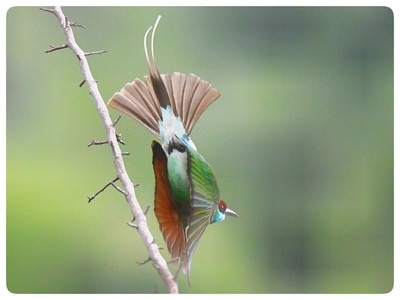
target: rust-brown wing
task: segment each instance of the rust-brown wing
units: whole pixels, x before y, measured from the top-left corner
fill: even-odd
[[[153,155],[153,165],[155,177],[155,214],[158,220],[160,228],[169,251],[173,260],[179,259],[181,263],[186,261],[187,257],[187,239],[185,231],[180,222],[179,216],[174,204],[168,177],[167,164],[167,158],[159,142],[153,141],[152,145]]]

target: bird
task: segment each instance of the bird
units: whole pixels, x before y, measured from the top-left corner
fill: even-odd
[[[137,78],[132,82],[128,83],[107,102],[109,106],[126,114],[150,131],[161,143],[153,141],[151,146],[153,155],[152,161],[155,178],[154,210],[161,231],[169,252],[173,261],[179,263],[175,279],[181,268],[186,276],[190,286],[190,268],[193,255],[204,232],[209,224],[221,222],[227,216],[239,217],[237,213],[227,207],[225,201],[221,199],[220,193],[215,174],[209,163],[199,154],[195,145],[189,136],[195,124],[205,109],[222,94],[209,83],[194,74],[186,74],[175,72],[171,75],[160,73],[156,64],[154,52],[154,36],[161,17],[158,16],[154,25],[147,30],[144,36],[144,49],[150,75],[144,77],[144,81]],[[148,51],[148,36],[151,31],[150,51]]]

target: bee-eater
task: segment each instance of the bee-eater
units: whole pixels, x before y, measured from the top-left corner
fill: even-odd
[[[154,56],[154,35],[161,16],[159,16],[154,26],[149,28],[144,37],[144,47],[150,75],[144,77],[144,82],[139,79],[127,84],[109,100],[108,105],[127,114],[146,128],[161,140],[161,146],[157,141],[152,142],[153,160],[153,167],[155,175],[155,213],[163,236],[173,260],[179,262],[178,272],[181,267],[189,280],[190,268],[193,254],[203,233],[209,224],[223,221],[226,215],[239,216],[229,209],[221,198],[215,176],[212,168],[198,152],[195,145],[189,136],[193,127],[200,116],[209,105],[219,97],[220,93],[207,82],[192,74],[188,75],[176,72],[171,76],[159,73]],[[147,48],[147,35],[151,32],[151,54]]]

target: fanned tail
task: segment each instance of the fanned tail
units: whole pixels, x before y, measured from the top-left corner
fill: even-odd
[[[154,55],[154,37],[156,29],[160,19],[160,15],[156,21],[154,28],[150,27],[147,31],[144,38],[144,44],[146,57],[150,72],[150,75],[144,77],[144,82],[139,79],[127,84],[108,101],[108,105],[130,116],[146,128],[160,139],[160,122],[163,118],[161,108],[165,109],[170,106],[175,116],[179,117],[188,136],[191,132],[193,127],[206,108],[220,96],[219,91],[214,88],[210,84],[199,77],[193,74],[188,75],[175,72],[171,77],[167,74],[160,74],[157,68]],[[150,31],[152,31],[151,40],[151,51],[150,56],[147,47],[147,37]]]

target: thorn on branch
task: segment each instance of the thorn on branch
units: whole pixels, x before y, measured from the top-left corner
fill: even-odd
[[[49,49],[46,50],[45,53],[48,53],[63,49],[68,48],[69,46],[65,44],[59,46],[55,46],[49,45]]]
[[[114,126],[112,127],[115,127],[122,117],[120,114],[115,121],[114,121],[112,125]]]
[[[138,229],[138,225],[137,225],[133,222],[134,220],[131,222],[127,222],[127,225],[135,229]]]
[[[88,144],[88,147],[95,145],[101,145],[106,144],[109,142],[105,140],[101,141],[93,140]],[[117,133],[116,135],[117,141],[123,145],[125,145],[125,142],[120,138],[121,136],[122,135]],[[123,152],[120,154],[125,155],[130,155],[130,153],[128,152]]]
[[[107,50],[98,50],[100,51],[85,52],[85,56],[95,55],[107,53],[109,51]]]
[[[55,12],[55,10],[53,9],[44,8],[40,8],[40,10],[54,14]]]
[[[125,196],[127,196],[127,193],[122,189],[115,184],[114,181],[116,181],[115,179],[112,183],[111,181],[111,184],[114,188]],[[117,179],[119,179],[118,177]]]
[[[88,145],[88,147],[95,145],[101,145],[106,144],[109,142],[107,141],[102,141],[92,140]]]
[[[70,26],[73,27],[77,27],[86,28],[86,26],[78,23],[76,22],[70,22]]]
[[[125,143],[121,138],[122,134],[116,133],[116,138],[119,143],[123,145],[125,145]]]
[[[69,21],[67,16],[65,16],[65,28],[69,27],[67,26],[71,27],[75,27],[86,28],[86,26],[82,24],[80,24],[76,22],[71,22]]]
[[[133,228],[138,229],[138,225],[137,225],[133,222],[135,222],[135,216],[133,216],[133,218],[131,222],[127,222],[127,225]],[[150,206],[149,204],[144,212],[143,212],[145,216],[146,216],[150,208]],[[154,238],[152,243],[156,242],[155,241]],[[137,184],[134,185],[135,187],[139,185]]]
[[[151,260],[150,256],[149,258],[142,262],[137,262],[139,261],[135,262],[139,265],[143,265],[151,261]]]
[[[121,138],[122,134],[116,133],[116,135],[117,141],[123,145],[125,145],[125,143]],[[117,124],[120,120],[121,119],[121,115],[120,114],[114,122],[113,122],[112,126],[115,128]],[[129,155],[129,153],[128,152],[124,152],[121,154],[125,155]]]
[[[82,87],[86,82],[85,78],[79,85],[79,87]],[[81,60],[79,56],[78,55],[78,60]],[[97,80],[93,81],[97,83]]]
[[[88,196],[88,203],[89,203],[102,192],[106,189],[111,185],[119,191],[124,193],[126,196],[126,193],[121,189],[114,184],[114,182],[118,181],[119,179],[118,177],[113,180],[105,185],[105,186],[92,196]]]
[[[107,142],[109,141],[105,140],[100,141],[92,139],[90,143],[86,146],[90,147],[94,145],[103,145],[109,143]],[[122,135],[118,133],[116,133],[116,137],[117,141],[118,142],[123,145],[125,145],[125,143],[121,138]],[[121,155],[130,155],[130,152],[128,152],[124,151],[126,152],[121,152]],[[134,186],[138,186],[138,184]]]
[[[144,215],[147,216],[148,211],[149,213],[150,205],[147,205],[145,212],[144,210]]]

